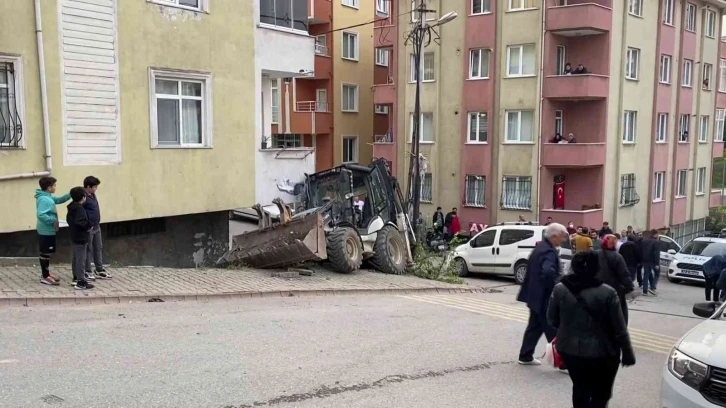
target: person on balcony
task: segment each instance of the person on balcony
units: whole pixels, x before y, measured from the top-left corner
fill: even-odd
[[[578,75],[587,74],[589,73],[587,69],[582,65],[584,64],[578,64],[577,68],[573,71],[573,74]]]
[[[570,63],[566,63],[562,72],[561,75],[572,75],[573,71],[572,67]]]
[[[550,143],[560,143],[565,140],[561,134],[560,133],[556,133],[555,137],[550,140]]]
[[[573,133],[569,133],[566,140],[566,143],[576,143],[576,140]]]

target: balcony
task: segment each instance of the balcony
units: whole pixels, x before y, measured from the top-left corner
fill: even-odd
[[[298,101],[294,111],[291,116],[291,133],[304,134],[326,134],[330,133],[332,126],[332,115],[329,110],[327,102],[317,101]]]
[[[314,61],[314,78],[317,79],[330,78],[332,74],[333,69],[332,64],[332,58],[327,54],[322,54],[317,51],[329,51],[328,47],[322,45],[323,48],[318,49],[318,45],[316,43],[316,47]]]
[[[543,95],[545,98],[561,100],[594,100],[607,98],[609,91],[609,77],[604,75],[589,74],[583,75],[550,75],[545,77],[543,89]]]
[[[722,204],[722,191],[720,190],[713,190],[710,192],[709,201],[709,208],[713,208],[720,207]]]
[[[558,35],[571,37],[593,35],[601,34],[609,32],[612,26],[612,9],[599,4],[591,3],[584,3],[570,5],[551,7],[547,8],[546,21],[546,30]]]
[[[543,143],[542,154],[542,165],[552,167],[585,167],[604,166],[606,159],[606,143],[570,143],[566,144],[548,143]]]
[[[325,24],[331,22],[332,10],[332,5],[331,1],[323,0],[309,0],[308,13],[308,22],[311,24]]]
[[[322,44],[316,43],[315,46],[315,53],[316,55],[325,56],[329,56],[329,51],[327,46]]]
[[[565,210],[543,209],[540,213],[540,220],[545,220],[549,217],[552,217],[553,221],[565,225],[572,221],[575,226],[586,226],[590,227],[602,225],[603,219],[603,209],[575,210]]]
[[[374,85],[374,104],[379,105],[390,105],[395,103],[396,97],[396,90],[394,84],[390,83],[391,84],[386,84]]]

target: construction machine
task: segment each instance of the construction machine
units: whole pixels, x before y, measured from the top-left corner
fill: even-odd
[[[341,273],[348,273],[359,269],[365,260],[375,269],[384,273],[401,274],[413,261],[411,249],[415,242],[415,236],[409,218],[404,209],[402,193],[397,181],[390,173],[384,159],[377,159],[369,166],[357,164],[347,164],[305,176],[304,182],[296,184],[294,210],[280,199],[273,200],[280,213],[279,220],[272,221],[259,203],[253,207],[259,216],[258,229],[233,237],[232,248],[218,261],[218,265],[241,264],[258,268],[280,268],[310,261],[328,261],[334,270]]]

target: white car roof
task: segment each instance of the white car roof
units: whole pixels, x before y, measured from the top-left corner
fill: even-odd
[[[693,239],[693,241],[702,242],[709,242],[726,243],[726,238],[710,237],[700,237]]]

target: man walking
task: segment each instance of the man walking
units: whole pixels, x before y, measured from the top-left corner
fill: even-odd
[[[657,295],[657,285],[659,276],[660,260],[659,238],[657,230],[653,229],[647,234],[648,236],[643,238],[640,243],[641,257],[641,261],[643,268],[643,279],[642,281],[643,295]]]
[[[434,231],[438,234],[442,233],[444,228],[444,218],[441,207],[437,207],[436,211],[433,215],[433,225]]]
[[[527,304],[529,311],[529,320],[525,331],[519,356],[518,363],[524,365],[541,365],[540,361],[534,358],[534,352],[540,337],[544,334],[548,342],[552,341],[556,334],[556,329],[549,325],[546,315],[550,297],[561,272],[557,248],[568,239],[567,229],[560,223],[552,223],[546,227],[543,241],[535,247],[529,258],[527,272],[516,300]]]

